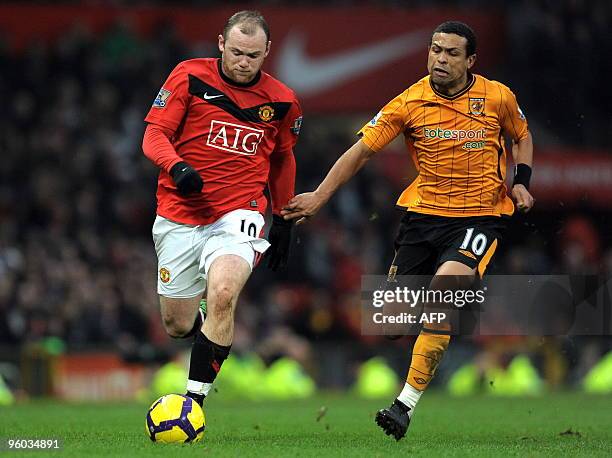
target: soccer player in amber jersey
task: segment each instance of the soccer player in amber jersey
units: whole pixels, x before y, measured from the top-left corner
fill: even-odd
[[[519,211],[529,211],[534,201],[528,190],[531,171],[533,146],[526,120],[509,88],[500,83],[469,72],[476,60],[476,37],[466,24],[452,21],[441,24],[432,33],[428,57],[428,75],[391,101],[359,132],[361,139],[342,155],[316,191],[295,196],[281,214],[288,219],[300,218],[298,223],[316,214],[342,184],[348,180],[372,157],[401,133],[420,173],[398,198],[397,205],[405,210],[395,243],[395,256],[388,275],[434,275],[430,288],[437,289],[444,286],[443,278],[459,278],[462,284],[471,284],[477,275],[482,276],[502,237],[506,220],[514,211],[514,203],[508,196],[505,184],[506,160],[504,137],[511,138],[516,168],[511,194]],[[450,320],[424,325],[415,343],[404,389],[391,406],[378,412],[376,422],[385,432],[398,440],[404,436],[416,404],[429,383],[448,345],[453,331]],[[424,304],[425,313],[432,308],[436,304]]]
[[[172,71],[160,90],[146,118],[147,125],[143,142],[143,152],[160,169],[157,192],[157,216],[152,230],[159,267],[158,289],[163,322],[168,335],[177,338],[194,336],[186,394],[201,404],[229,352],[233,337],[234,315],[237,299],[261,254],[266,253],[269,267],[275,270],[287,263],[292,226],[280,216],[280,210],[294,196],[295,166],[293,150],[301,124],[301,108],[293,91],[260,69],[270,49],[269,28],[263,17],[255,11],[241,11],[229,18],[219,38],[220,59],[195,59],[182,62]],[[271,196],[273,221],[267,240],[262,237],[267,201],[263,192],[267,185]],[[197,310],[204,295],[207,305],[207,317]]]

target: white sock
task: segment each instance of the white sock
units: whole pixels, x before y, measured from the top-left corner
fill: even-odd
[[[199,394],[207,396],[212,387],[213,383],[205,383],[192,380],[187,380],[187,391],[193,393]]]
[[[412,413],[421,396],[423,392],[416,389],[406,382],[404,387],[397,399],[408,407],[410,407],[409,416],[412,416]]]

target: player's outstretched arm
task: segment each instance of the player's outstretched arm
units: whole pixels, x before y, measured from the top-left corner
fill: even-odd
[[[359,140],[344,153],[336,162],[330,170],[325,178],[315,191],[297,195],[284,207],[281,213],[285,220],[298,219],[296,224],[300,224],[310,217],[315,215],[326,202],[330,199],[340,186],[344,184],[358,172],[375,152]]]
[[[511,192],[512,196],[516,203],[517,209],[522,212],[527,212],[533,207],[535,200],[528,190],[531,174],[531,170],[533,159],[533,142],[531,134],[529,131],[526,137],[513,144],[512,150],[514,161],[516,165],[514,180]]]

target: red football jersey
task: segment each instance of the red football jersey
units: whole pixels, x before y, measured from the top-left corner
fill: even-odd
[[[173,221],[195,225],[212,223],[225,213],[237,209],[250,209],[265,213],[267,203],[263,193],[270,176],[270,192],[276,214],[294,196],[295,166],[293,150],[301,124],[301,108],[293,91],[265,72],[260,72],[252,82],[245,84],[235,83],[222,73],[220,59],[203,58],[181,62],[171,73],[164,84],[145,119],[149,123],[161,126],[172,132],[170,140],[179,157],[160,170],[157,193],[157,213]],[[178,161],[185,161],[199,172],[204,182],[203,192],[185,197],[179,194],[168,171]]]

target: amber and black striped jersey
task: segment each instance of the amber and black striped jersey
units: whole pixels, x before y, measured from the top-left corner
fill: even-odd
[[[528,136],[528,125],[512,91],[501,83],[489,80],[479,75],[469,74],[470,82],[465,89],[449,98],[434,89],[428,76],[423,78],[391,101],[369,122],[359,132],[363,142],[377,153],[402,132],[419,173],[417,178],[403,191],[396,204],[414,212],[444,216],[458,216],[511,215],[514,210],[513,201],[508,197],[505,184],[506,168],[506,154],[503,135],[509,136],[516,142]]]

